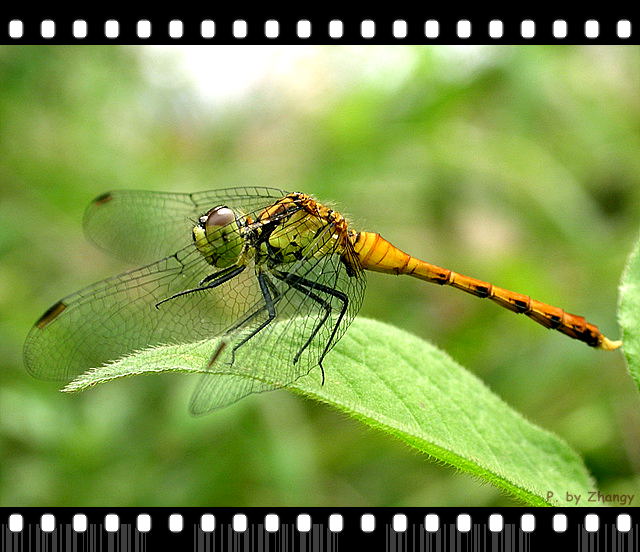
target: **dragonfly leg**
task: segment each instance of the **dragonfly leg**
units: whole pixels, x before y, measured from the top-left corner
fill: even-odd
[[[262,312],[267,309],[267,304],[266,303],[246,316],[241,321],[237,322],[232,326],[226,329],[224,335],[227,336],[246,324]],[[265,281],[271,292],[272,296],[272,301],[274,305],[277,304],[282,297],[273,284],[265,275]]]
[[[232,333],[236,330],[249,322],[263,311],[267,309],[267,304],[265,301],[265,304],[251,313],[241,320],[226,330],[224,335],[225,337]],[[224,338],[216,350],[212,355],[207,366],[209,370],[219,357],[222,352],[227,346],[228,342]],[[272,295],[272,303],[273,305],[277,304],[282,297],[271,281],[265,275],[264,279]],[[235,350],[256,334],[254,333],[240,344],[235,347],[234,348],[231,353],[232,356],[229,364],[233,365],[235,358]]]
[[[258,272],[257,277],[263,297],[265,301],[265,305],[247,316],[242,322],[237,324],[225,333],[228,333],[240,327],[248,322],[253,318],[266,309],[268,315],[267,319],[257,326],[250,334],[245,337],[237,344],[232,348],[232,354],[231,365],[235,360],[235,351],[252,338],[274,320],[276,316],[275,305],[281,297],[278,295],[275,299],[272,297],[270,288],[274,289],[272,284],[268,282],[268,278],[261,272]]]
[[[314,294],[311,290],[323,292],[339,300],[342,304],[338,318],[333,327],[331,334],[319,359],[318,363],[322,372],[322,384],[324,384],[325,378],[324,369],[322,365],[322,361],[330,349],[338,328],[348,308],[349,298],[345,293],[325,285],[315,282],[310,281],[297,275],[278,271],[274,273],[278,278],[306,294],[311,298],[323,305],[327,305],[328,310],[320,323],[314,329],[310,337],[293,359],[295,364],[302,353],[308,346],[328,317],[331,311],[331,307],[329,303]]]
[[[231,268],[211,275],[202,280],[199,287],[179,292],[155,304],[156,309],[158,309],[160,305],[176,298],[182,296],[199,291],[202,291],[214,288],[230,280],[240,274],[246,267],[244,265],[239,267],[229,267]],[[214,280],[205,286],[201,284],[211,280]]]
[[[234,267],[232,266],[213,273],[207,276],[201,280],[198,284],[198,286],[202,286],[207,283],[218,278],[234,269]]]
[[[287,280],[287,275],[284,273],[273,273],[277,278],[282,280],[295,289],[301,292],[322,306],[324,310],[324,315],[314,328],[311,334],[303,345],[294,356],[293,364],[297,363],[301,355],[307,348],[315,337],[330,315],[332,310],[330,303],[313,293],[307,286],[292,278]]]

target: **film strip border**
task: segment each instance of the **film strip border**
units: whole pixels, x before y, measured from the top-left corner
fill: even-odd
[[[174,43],[205,44],[337,44],[342,43],[357,44],[449,44],[453,43],[476,44],[506,43],[511,44],[589,44],[593,43],[624,44],[637,43],[640,32],[636,23],[630,16],[579,17],[529,18],[508,19],[497,17],[459,18],[431,16],[393,17],[332,17],[281,19],[273,17],[232,17],[174,18],[96,17],[84,18],[15,16],[4,16],[0,31],[0,43],[8,44],[27,43],[33,44],[74,43],[108,44],[117,43],[135,44]]]
[[[633,509],[609,508],[597,509],[506,508],[500,509],[480,508],[467,510],[454,508],[429,509],[355,508],[151,508],[31,508],[19,509],[1,508],[0,513],[0,540],[2,552],[65,550],[106,550],[120,552],[154,550],[159,546],[183,550],[210,551],[334,551],[355,543],[364,550],[403,551],[407,550],[522,551],[534,550],[542,543],[552,542],[559,547],[578,546],[581,551],[638,551],[638,523]]]

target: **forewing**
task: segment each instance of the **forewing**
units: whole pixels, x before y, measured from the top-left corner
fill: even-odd
[[[196,288],[201,279],[213,272],[212,267],[206,263],[192,243],[173,255],[146,266],[96,283],[60,301],[45,313],[32,329],[25,344],[25,361],[28,371],[35,377],[51,380],[67,380],[85,371],[149,346],[174,343],[187,343],[216,336],[238,318],[259,299],[260,294],[255,284],[255,274],[251,267],[229,281],[213,289],[186,294],[156,306],[160,302],[177,293]]]
[[[348,241],[335,239],[333,227],[327,223],[301,260],[276,266],[264,264],[257,268],[249,261],[244,272],[216,288],[186,294],[158,304],[176,294],[198,287],[200,281],[214,271],[191,243],[174,254],[146,266],[97,283],[60,301],[45,313],[30,332],[25,345],[25,362],[30,373],[39,378],[56,380],[69,379],[89,369],[147,347],[165,344],[189,343],[222,335],[226,346],[219,350],[210,372],[204,375],[192,398],[191,411],[200,414],[236,401],[248,394],[286,386],[315,367],[343,334],[360,307],[365,287],[364,274]],[[237,188],[196,194],[170,194],[143,192],[114,192],[94,201],[87,214],[87,232],[101,246],[130,260],[158,254],[185,241],[184,231],[190,232],[195,219],[215,205],[223,204],[255,219],[260,211],[285,195],[285,191],[262,188]],[[256,270],[265,274],[268,289],[267,298],[258,284]],[[275,312],[275,320],[256,333],[269,318],[270,304]],[[288,223],[292,237],[298,233],[294,223]]]
[[[288,193],[274,188],[254,187],[239,187],[186,194],[161,192],[118,190],[106,193],[95,199],[85,211],[84,226],[87,237],[97,245],[125,261],[133,263],[148,263],[167,256],[184,247],[191,241],[191,231],[199,217],[215,206],[224,205],[243,214],[259,210],[270,205]]]
[[[264,308],[252,322],[229,337],[228,345],[207,374],[203,375],[192,397],[190,408],[193,414],[199,415],[232,403],[249,394],[286,386],[316,367],[324,354],[335,345],[352,321],[361,306],[366,282],[364,274],[350,245],[341,246],[336,242],[325,254],[306,258],[288,265],[281,265],[265,273],[276,289],[275,295],[281,298],[275,302],[276,319],[233,353],[233,348],[267,319],[267,312]],[[324,250],[324,244],[332,240],[333,230],[328,226],[318,236],[314,244],[320,250]],[[275,276],[274,269],[291,275],[283,281]],[[302,280],[313,285],[294,287],[293,282],[300,284]],[[329,362],[325,367],[330,379],[331,366]],[[341,297],[348,298],[345,309]],[[330,313],[326,317],[327,305]]]

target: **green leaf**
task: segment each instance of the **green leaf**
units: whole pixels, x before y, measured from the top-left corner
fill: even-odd
[[[635,244],[629,256],[621,279],[619,291],[618,318],[622,330],[624,347],[624,353],[629,371],[636,384],[640,389],[640,238]]]
[[[320,371],[315,369],[289,386],[290,390],[333,406],[366,424],[389,434],[436,459],[495,485],[530,505],[567,505],[566,492],[585,495],[594,485],[579,456],[564,442],[554,435],[531,424],[494,394],[476,377],[464,369],[442,351],[412,335],[380,322],[359,318],[325,360],[326,382],[322,387]],[[202,372],[216,346],[210,341],[193,344],[166,346],[145,350],[84,374],[69,384],[64,391],[77,391],[121,377],[156,372]]]

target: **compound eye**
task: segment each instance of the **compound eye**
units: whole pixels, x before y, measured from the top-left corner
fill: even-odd
[[[205,228],[208,229],[215,227],[221,227],[225,226],[229,224],[235,220],[235,216],[234,212],[230,209],[226,207],[216,207],[210,211],[206,219]]]

